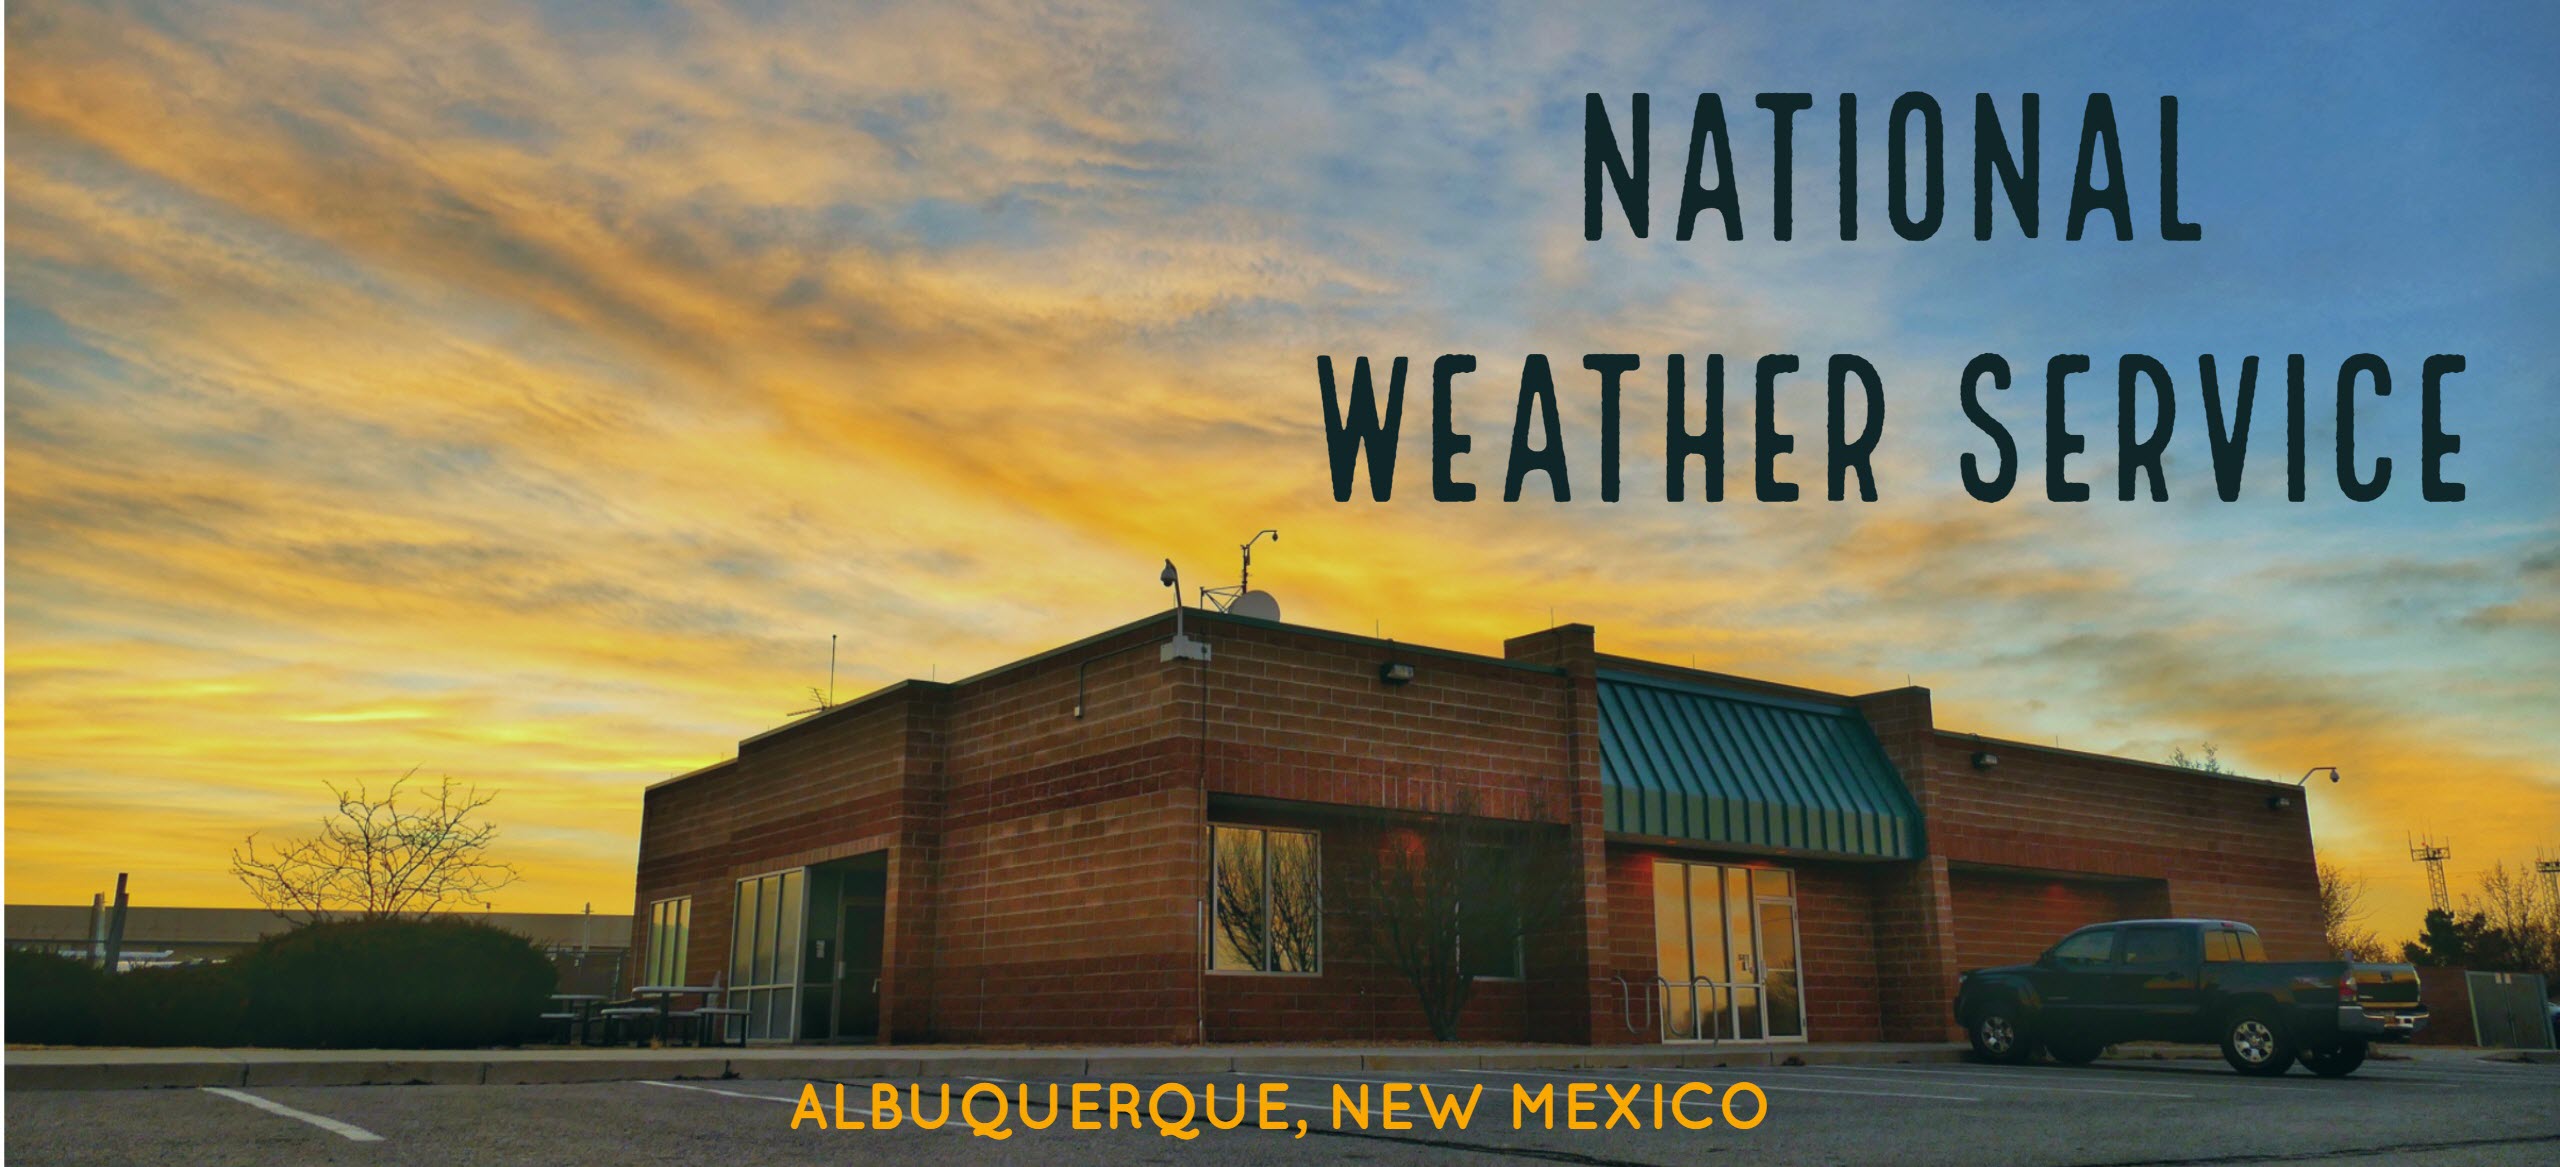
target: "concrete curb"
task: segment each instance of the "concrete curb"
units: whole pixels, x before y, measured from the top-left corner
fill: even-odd
[[[1048,1051],[932,1051],[882,1056],[864,1052],[748,1055],[634,1050],[630,1056],[509,1054],[470,1056],[298,1057],[255,1051],[208,1051],[201,1057],[103,1058],[91,1061],[13,1059],[7,1067],[5,1086],[12,1091],[395,1085],[522,1085],[736,1078],[825,1080],[970,1078],[1120,1080],[1234,1072],[1280,1074],[1423,1072],[1453,1070],[1566,1071],[1582,1069],[1672,1069],[1961,1061],[1963,1047],[1651,1047],[1341,1051],[1304,1049],[1230,1052],[1134,1051],[1087,1055]]]

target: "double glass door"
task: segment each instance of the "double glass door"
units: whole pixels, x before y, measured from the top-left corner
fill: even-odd
[[[1791,872],[1657,859],[1654,866],[1659,1008],[1664,1040],[1801,1040],[1804,1036],[1795,892]]]

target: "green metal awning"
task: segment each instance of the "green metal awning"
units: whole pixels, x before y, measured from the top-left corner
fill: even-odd
[[[1603,670],[1599,675],[1604,824],[1614,832],[1865,859],[1910,859],[1921,855],[1921,816],[1899,774],[1856,709],[1703,687],[1640,674]]]

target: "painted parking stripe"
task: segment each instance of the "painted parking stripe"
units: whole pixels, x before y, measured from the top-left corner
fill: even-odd
[[[781,1097],[726,1090],[680,1082],[645,1080],[640,1085],[687,1090],[733,1098],[769,1101],[797,1105],[799,1097]]]
[[[1774,1083],[1762,1077],[1751,1077],[1752,1084],[1765,1090],[1804,1093],[1874,1097],[1890,1097],[1942,1101],[1977,1102],[1979,1097],[1952,1094],[1897,1091],[1821,1088]],[[1685,1080],[1705,1080],[1694,1075],[1665,1078],[1562,1072],[1540,1072],[1485,1070],[1465,1071],[1455,1071],[1462,1073],[1588,1081],[1654,1084]],[[1740,1070],[1699,1070],[1696,1074],[1718,1073],[1739,1076]]]
[[[306,1123],[357,1142],[383,1142],[382,1136],[338,1120],[304,1111],[240,1090],[218,1087],[201,1087],[203,1091],[247,1104],[259,1109]]]

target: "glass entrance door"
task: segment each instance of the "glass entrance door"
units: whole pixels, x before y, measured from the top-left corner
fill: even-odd
[[[1801,1040],[1804,1036],[1794,890],[1790,872],[1657,859],[1655,866],[1655,905],[1660,1013],[1664,1040]]]

